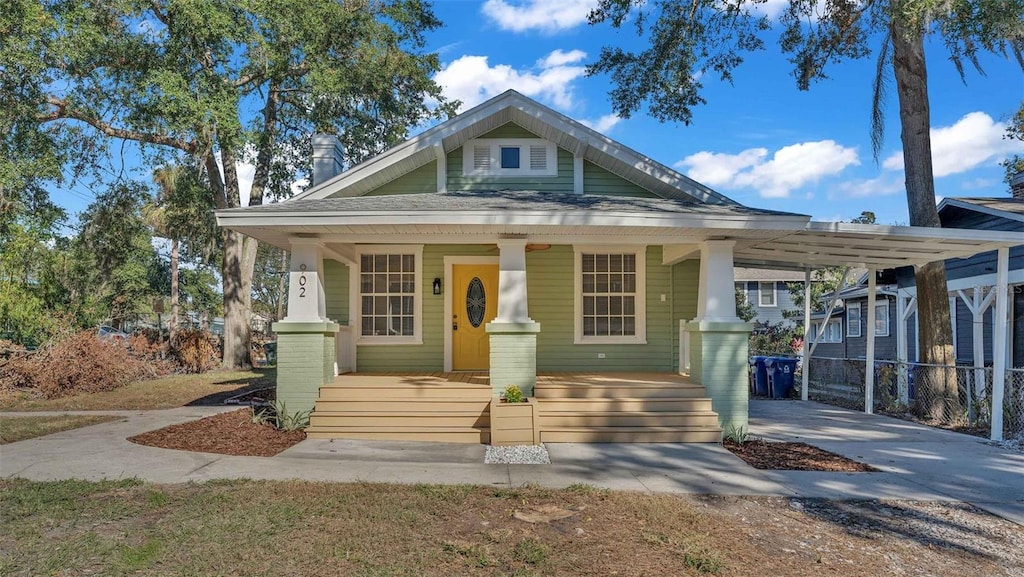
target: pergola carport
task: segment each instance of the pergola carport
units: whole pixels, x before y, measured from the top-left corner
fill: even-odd
[[[868,269],[867,306],[865,327],[875,326],[876,270],[919,265],[956,258],[967,258],[983,252],[997,251],[993,353],[993,378],[992,407],[1002,407],[1005,394],[1009,248],[1022,242],[1018,233],[918,227],[888,226],[822,222],[809,222],[805,230],[761,244],[737,249],[734,254],[735,263],[741,266],[784,269],[802,268],[805,272],[804,325],[802,400],[808,400],[809,360],[825,329],[824,323],[813,340],[805,337],[810,333],[811,270],[828,266],[845,267],[840,287],[845,283],[849,270],[855,267]],[[866,330],[865,412],[873,413],[874,377],[875,330]],[[1003,411],[992,410],[991,439],[1001,441],[1003,433]],[[913,311],[916,302],[913,298],[908,307],[898,300],[897,319],[903,323]],[[899,350],[906,351],[906,333],[902,330],[897,332]],[[831,314],[837,299],[833,298],[826,311],[826,317]]]

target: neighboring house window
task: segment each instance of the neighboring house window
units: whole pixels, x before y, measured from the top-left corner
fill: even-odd
[[[421,309],[420,294],[420,276],[422,247],[395,246],[365,247],[359,257],[358,306],[360,334],[360,343],[398,343],[407,344],[420,342]]]
[[[575,340],[576,344],[601,343],[646,343],[645,320],[645,248],[627,251],[585,247],[575,247],[575,293]]]
[[[822,334],[821,339],[816,342],[823,343],[842,343],[842,334],[841,321],[838,319],[834,319],[829,321],[826,325],[824,334]],[[815,322],[811,324],[812,330],[812,339],[816,338],[821,327],[821,322]]]
[[[861,324],[861,310],[860,303],[849,304],[846,312],[847,318],[847,337],[861,337],[862,333]]]
[[[889,304],[888,300],[875,303],[875,336],[889,336],[889,328],[890,324],[889,313]]]
[[[468,141],[463,147],[463,175],[468,176],[487,176],[510,177],[535,176],[557,176],[557,148],[553,142],[540,139],[477,139]]]
[[[759,282],[758,286],[759,294],[759,306],[766,307],[776,307],[776,291],[775,282]]]

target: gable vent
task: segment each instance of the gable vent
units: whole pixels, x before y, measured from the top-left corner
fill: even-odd
[[[539,171],[547,170],[547,146],[542,146],[530,145],[530,170]]]
[[[474,170],[489,170],[491,167],[491,163],[490,146],[475,146],[473,160],[474,166]]]

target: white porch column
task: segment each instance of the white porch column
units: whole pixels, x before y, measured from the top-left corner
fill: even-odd
[[[490,378],[493,396],[498,397],[508,385],[517,385],[526,397],[533,397],[536,380],[536,345],[537,335],[540,331],[540,324],[533,321],[528,315],[526,256],[527,239],[502,239],[496,242],[500,250],[499,259],[498,309],[495,319],[486,325],[490,343]]]
[[[907,322],[916,309],[916,297],[906,297],[897,293],[897,318],[899,324],[897,328],[897,385],[899,402],[904,406],[909,406],[909,386],[908,365],[909,359],[908,349]]]
[[[733,270],[733,248],[736,241],[712,240],[702,244],[701,249],[698,296],[698,307],[696,320],[701,321],[730,322],[741,322],[736,314],[735,297],[735,284]]]
[[[804,331],[802,353],[802,375],[801,400],[805,401],[809,400],[809,382],[810,364],[811,324],[810,320],[811,308],[811,298],[812,294],[811,285],[811,269],[805,269],[804,282],[804,300],[803,323]]]
[[[288,315],[282,320],[286,322],[317,322],[326,320],[326,306],[323,282],[323,254],[321,242],[317,239],[296,238],[291,240],[291,255],[289,275]]]
[[[733,241],[721,240],[709,240],[701,245],[697,317],[685,326],[690,335],[690,377],[705,387],[712,400],[712,407],[718,413],[720,425],[726,430],[747,428],[748,422],[748,341],[753,324],[743,322],[736,316],[733,265]]]
[[[991,440],[1002,440],[1003,436],[1004,404],[1004,395],[1007,359],[1007,320],[1008,266],[1009,248],[999,248],[997,253],[996,296],[996,307],[994,316],[993,363],[993,381],[991,435]]]
[[[333,380],[336,370],[336,338],[340,327],[327,318],[323,274],[323,247],[317,238],[292,238],[291,243],[291,255],[289,276],[288,315],[272,327],[278,337],[277,399],[286,404],[288,411],[312,410],[319,393],[319,387]]]
[[[873,413],[874,383],[875,329],[876,315],[875,307],[876,299],[876,276],[874,268],[868,268],[867,327],[861,327],[866,330],[865,404],[865,412],[869,414]]]

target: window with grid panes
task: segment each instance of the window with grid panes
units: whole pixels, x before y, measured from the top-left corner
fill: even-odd
[[[415,324],[415,297],[416,293],[415,270],[416,257],[412,254],[363,254],[360,259],[361,336],[382,337],[414,336]]]
[[[603,336],[636,336],[636,295],[637,287],[636,254],[603,254],[585,253],[581,255],[582,291],[582,333],[584,337]]]

